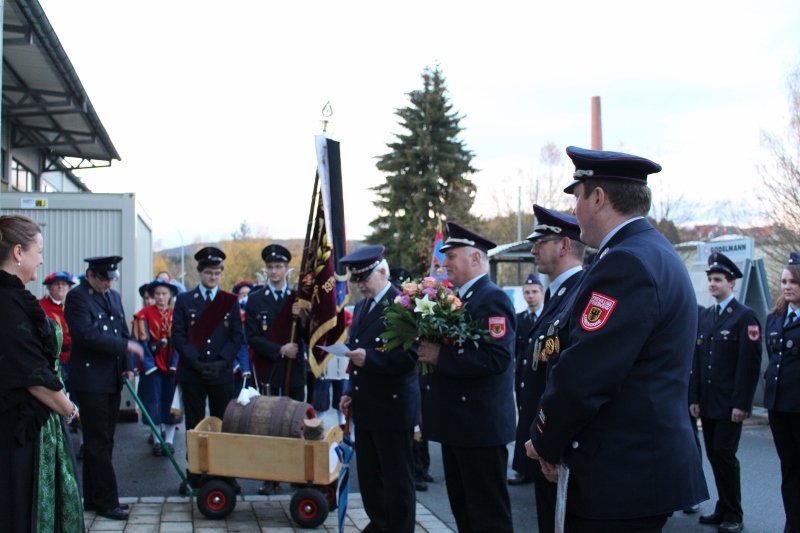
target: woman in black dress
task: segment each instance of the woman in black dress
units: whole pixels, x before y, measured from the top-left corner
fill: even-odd
[[[77,416],[77,408],[66,396],[56,368],[61,333],[46,316],[35,297],[23,285],[37,278],[36,270],[42,263],[43,242],[39,226],[30,218],[20,215],[0,216],[0,521],[3,531],[18,532],[43,531],[72,532],[84,530],[80,496],[76,479],[74,457],[65,424]]]

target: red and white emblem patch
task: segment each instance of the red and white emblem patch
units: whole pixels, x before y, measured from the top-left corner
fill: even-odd
[[[494,338],[499,339],[504,337],[506,333],[506,318],[501,316],[496,317],[489,317],[488,322],[490,335]]]
[[[590,299],[581,317],[581,327],[587,331],[595,331],[605,325],[619,300],[617,300],[596,292],[592,292]]]
[[[748,325],[748,337],[751,341],[755,342],[760,340],[760,330],[759,325]]]

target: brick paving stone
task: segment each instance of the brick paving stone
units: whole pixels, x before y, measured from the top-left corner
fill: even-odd
[[[160,529],[160,533],[193,533],[193,527],[191,522],[168,522],[166,523],[162,523]]]
[[[161,510],[169,512],[188,511],[193,508],[193,504],[190,502],[185,502],[183,503],[164,503]]]
[[[116,531],[123,532],[127,523],[123,519],[122,521],[106,519],[101,517],[93,521],[93,522],[89,531]]]
[[[164,510],[161,514],[161,523],[174,522],[187,522],[191,523],[193,518],[191,512],[187,511],[172,511]]]
[[[156,523],[154,524],[134,524],[129,521],[129,522],[124,531],[124,533],[159,533],[160,525]]]
[[[136,503],[131,506],[130,513],[131,516],[146,515],[160,515],[162,511],[162,507],[161,503],[157,504]]]
[[[162,519],[161,515],[153,514],[130,514],[128,521],[129,524],[157,524],[161,523]]]

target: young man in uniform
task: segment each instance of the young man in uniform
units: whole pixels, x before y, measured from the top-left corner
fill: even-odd
[[[522,375],[522,364],[523,356],[528,347],[528,342],[531,338],[531,332],[538,319],[543,307],[544,289],[541,281],[536,274],[530,273],[527,277],[522,287],[523,295],[528,309],[516,314],[516,332],[517,336],[515,348],[515,359],[514,388],[517,407],[519,411],[521,393],[520,386]],[[515,475],[507,480],[509,485],[518,485],[531,483],[534,479],[529,475],[522,474],[515,468]],[[524,441],[521,450],[515,450],[515,457],[518,451],[525,457]]]
[[[430,440],[441,443],[442,458],[449,501],[459,530],[467,531],[501,533],[513,531],[507,481],[508,450],[506,444],[514,440],[515,426],[515,405],[513,395],[513,361],[515,338],[515,314],[511,300],[488,276],[489,268],[488,252],[496,243],[453,222],[447,222],[448,237],[441,249],[449,281],[459,288],[458,295],[466,308],[465,321],[478,321],[489,333],[486,339],[454,346],[422,341],[418,350],[419,361],[436,365],[424,390],[423,435]]]
[[[546,343],[545,338],[567,299],[572,296],[571,290],[580,278],[586,246],[580,240],[580,230],[576,218],[533,204],[536,221],[534,232],[527,239],[534,244],[530,253],[535,257],[539,272],[547,276],[549,283],[547,300],[536,323],[528,334],[525,351],[519,356],[520,386],[518,396],[518,417],[515,448],[512,467],[534,483],[538,525],[540,533],[552,533],[555,529],[556,484],[545,478],[538,462],[527,456],[525,444],[531,439],[531,430],[540,399],[545,389],[550,356],[555,355],[555,348]]]
[[[267,271],[268,281],[264,287],[250,293],[245,308],[245,335],[253,356],[253,370],[262,388],[271,396],[287,396],[297,401],[305,401],[306,372],[303,345],[305,312],[300,309],[294,292],[288,286],[286,277],[291,254],[285,247],[275,244],[270,244],[262,250],[261,255]],[[259,494],[269,494],[278,489],[278,482],[264,481],[259,489]]]
[[[389,266],[383,257],[384,247],[379,245],[365,247],[340,259],[340,263],[348,267],[351,280],[364,298],[356,304],[347,343],[350,350],[344,354],[350,359],[350,378],[347,389],[338,406],[342,412],[350,407],[355,427],[355,445],[359,463],[358,474],[364,508],[371,521],[362,531],[376,533],[413,533],[415,529],[415,514],[416,502],[414,478],[413,438],[414,428],[419,419],[419,391],[417,375],[414,371],[416,356],[414,348],[404,351],[401,346],[387,352],[380,337],[386,330],[383,311],[400,292],[389,282]]]
[[[175,349],[179,354],[179,364],[175,381],[180,385],[184,404],[186,430],[193,429],[205,416],[206,400],[209,406],[210,415],[222,419],[226,408],[232,397],[233,363],[243,340],[243,335],[237,295],[219,289],[224,266],[225,253],[215,247],[204,247],[195,254],[201,284],[193,290],[181,293],[176,297],[173,313],[172,338]],[[188,474],[189,483],[195,488],[199,478],[198,474]],[[179,491],[183,493],[186,489],[182,482]]]
[[[126,520],[128,505],[120,503],[115,473],[112,462],[115,431],[124,379],[133,380],[133,366],[127,354],[143,357],[142,347],[131,339],[119,294],[111,288],[113,281],[119,277],[118,266],[122,256],[86,258],[88,265],[85,276],[78,286],[68,292],[65,300],[64,315],[72,340],[70,379],[71,386],[81,406],[81,419],[84,436],[83,490],[85,510],[96,510],[99,516],[117,520]]]
[[[644,218],[652,203],[646,177],[662,169],[652,161],[627,154],[568,147],[566,152],[575,165],[574,180],[564,191],[574,196],[581,241],[599,251],[577,285],[567,313],[559,316],[547,338],[556,356],[535,419],[531,442],[527,444],[529,456],[539,461],[546,476],[557,472],[556,465],[564,464],[570,470],[566,503],[566,531],[618,532],[630,530],[660,532],[671,513],[709,498],[686,411],[693,339],[685,333],[696,330],[696,299],[686,268],[670,243]]]
[[[736,457],[744,419],[751,415],[754,396],[759,376],[761,357],[761,326],[755,311],[737,301],[733,294],[736,279],[742,278],[742,273],[736,265],[722,253],[714,253],[709,256],[707,274],[710,294],[717,303],[700,313],[689,398],[691,415],[701,419],[706,453],[713,471],[718,494],[714,512],[699,518],[701,524],[718,525],[720,533],[735,533],[743,529],[743,517],[739,462]]]
[[[262,288],[254,291],[249,295],[246,307],[245,333],[252,352],[257,379],[262,385],[268,387],[269,396],[288,396],[297,401],[304,401],[306,380],[303,340],[305,332],[301,318],[306,316],[296,302],[296,294],[288,286],[286,278],[288,264],[291,260],[291,253],[283,246],[272,244],[263,249],[261,255],[265,263],[269,282]]]

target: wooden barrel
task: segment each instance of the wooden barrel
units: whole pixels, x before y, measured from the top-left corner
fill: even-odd
[[[296,401],[288,397],[257,396],[251,399],[246,406],[239,405],[236,400],[232,400],[228,405],[225,411],[222,426],[222,432],[233,433],[298,438],[302,436],[304,419],[315,418],[315,412],[312,406],[306,403]]]

